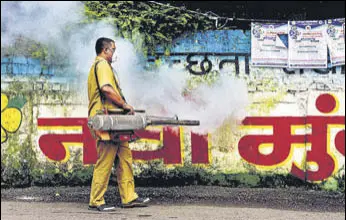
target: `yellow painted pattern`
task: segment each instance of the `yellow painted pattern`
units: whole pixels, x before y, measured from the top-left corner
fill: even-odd
[[[53,131],[51,130],[67,131],[73,131],[71,130],[78,132],[76,131],[81,132],[82,132],[83,127],[80,125],[76,126],[37,126],[38,130],[46,130]]]
[[[338,97],[334,94],[328,93],[334,97],[336,104],[335,108],[329,113],[327,113],[328,115],[335,114],[337,112],[338,112],[340,105],[340,103]]]
[[[265,155],[269,155],[273,152],[274,148],[274,144],[272,143],[263,143],[259,145],[259,149],[258,149],[261,154]]]
[[[7,134],[5,130],[1,127],[1,143],[6,142],[7,138]]]
[[[21,124],[22,120],[22,112],[18,109],[13,107],[9,108],[7,108],[8,103],[8,99],[6,95],[5,94],[1,94],[1,143],[6,142],[8,136],[7,133],[12,133],[16,132],[19,128]]]
[[[1,112],[7,107],[8,103],[8,99],[6,95],[1,93]]]

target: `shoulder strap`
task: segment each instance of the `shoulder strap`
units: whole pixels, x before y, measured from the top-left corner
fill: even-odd
[[[105,98],[102,92],[101,91],[98,78],[97,73],[97,66],[99,62],[100,62],[102,61],[97,61],[94,68],[94,72],[95,76],[98,89],[100,95],[101,103],[104,104]]]

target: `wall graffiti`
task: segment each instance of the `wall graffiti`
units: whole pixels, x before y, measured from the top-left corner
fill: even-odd
[[[135,162],[159,162],[159,167],[183,166],[195,172],[194,166],[207,171],[216,168],[219,173],[238,173],[257,172],[256,175],[274,175],[289,174],[305,181],[337,182],[344,175],[345,139],[345,120],[343,103],[344,99],[345,66],[331,67],[324,69],[300,69],[251,67],[250,35],[248,31],[235,30],[219,31],[195,32],[174,41],[169,53],[159,46],[154,56],[148,57],[147,67],[159,64],[168,64],[172,66],[183,67],[190,73],[197,76],[214,76],[218,72],[239,76],[247,82],[251,103],[248,117],[243,121],[243,125],[232,130],[221,126],[214,134],[199,134],[187,131],[180,127],[155,127],[135,132],[142,139],[131,145]],[[87,103],[77,95],[75,98],[70,92],[75,78],[69,78],[64,75],[68,66],[57,64],[47,64],[35,59],[20,57],[1,57],[2,91],[2,114],[1,123],[2,149],[8,157],[6,165],[11,167],[14,160],[20,161],[22,157],[14,156],[10,152],[22,150],[23,143],[33,143],[32,147],[34,151],[30,156],[40,159],[35,166],[42,170],[41,162],[53,162],[51,166],[62,166],[74,164],[94,164],[97,158],[96,145],[87,126],[87,118],[81,118],[87,110]],[[45,76],[46,80],[30,83],[24,82],[20,85],[31,104],[24,108],[25,100],[12,95],[18,93],[12,89],[15,77],[30,76]],[[138,164],[140,170],[145,169],[146,164]],[[11,139],[11,132],[15,132],[15,138]]]
[[[87,125],[87,118],[39,118],[38,121],[38,129],[47,130],[60,130],[67,131],[76,129],[80,129],[82,132],[79,134],[57,134],[51,133],[43,135],[39,138],[39,146],[44,155],[46,155],[50,159],[56,161],[66,162],[70,157],[68,146],[83,146],[83,164],[93,164],[96,162],[97,158],[96,144]]]
[[[345,140],[343,139],[345,134],[345,116],[308,116],[304,117],[251,117],[244,120],[243,124],[251,128],[261,126],[268,126],[273,130],[273,134],[269,135],[247,135],[241,138],[238,146],[240,155],[248,162],[257,166],[270,167],[280,166],[280,164],[287,163],[292,160],[292,151],[297,147],[309,148],[306,152],[306,164],[313,163],[318,168],[315,170],[305,170],[293,163],[291,171],[292,174],[302,179],[306,179],[312,181],[320,181],[326,179],[338,171],[337,162],[335,157],[331,151],[331,134],[330,129],[333,127],[338,127],[342,129],[336,135],[334,142],[335,147],[339,153],[345,156]],[[337,101],[334,96],[327,94],[321,94],[316,101],[316,108],[321,112],[325,114],[333,113],[338,107]],[[309,126],[310,134],[306,134],[302,135],[296,134],[292,128],[294,126],[299,126],[304,127]],[[270,153],[264,154],[260,152],[261,145],[269,145],[271,149]]]
[[[210,31],[191,33],[187,36],[180,37],[174,40],[168,55],[163,48],[159,46],[153,56],[149,56],[147,61],[149,65],[157,60],[166,60],[170,65],[187,63],[186,69],[192,74],[197,75],[204,75],[209,73],[214,70],[220,70],[224,69],[227,63],[234,65],[236,75],[241,74],[240,65],[244,65],[240,62],[244,60],[245,75],[249,75],[251,70],[250,66],[251,52],[251,35],[250,30],[245,31],[239,30],[216,30]],[[38,59],[29,58],[17,56],[1,57],[1,74],[4,75],[48,75],[53,76],[68,71],[68,65],[59,63],[43,63]],[[339,68],[341,74],[345,75],[345,65],[338,67],[329,67],[325,69],[313,69],[314,72],[322,75],[331,73],[336,74]],[[294,69],[282,68],[283,72],[290,74],[302,74],[307,70],[301,69]]]
[[[270,135],[247,135],[241,138],[239,142],[239,152],[244,159],[248,162],[255,165],[269,167],[274,167],[292,160],[292,151],[297,147],[302,147],[306,148],[306,164],[314,163],[317,169],[313,171],[308,169],[304,170],[300,167],[293,163],[291,171],[292,174],[302,179],[306,179],[312,181],[318,181],[326,179],[338,170],[336,158],[331,151],[331,128],[340,128],[341,130],[337,132],[334,142],[335,147],[339,153],[345,156],[345,140],[340,138],[344,137],[345,116],[325,116],[287,117],[253,117],[245,119],[243,123],[250,128],[258,126],[270,126],[274,133]],[[322,94],[316,100],[315,105],[319,112],[326,114],[334,113],[339,109],[338,101],[332,94]],[[296,134],[292,127],[308,127],[311,134]],[[262,154],[260,151],[261,145],[270,144],[271,150],[269,154]]]
[[[164,53],[157,53],[151,58],[147,60],[150,64],[158,60],[163,59],[167,59],[169,65],[179,64],[183,62],[185,57],[185,61],[187,64],[186,68],[191,74],[196,75],[204,75],[209,73],[214,70],[220,70],[224,69],[224,65],[228,63],[234,64],[235,71],[235,75],[240,75],[240,58],[245,60],[244,61],[245,74],[248,75],[250,74],[250,66],[249,61],[251,58],[251,53],[214,53],[210,52],[186,53],[178,53],[171,53],[168,58]],[[337,73],[337,67],[329,67],[325,69],[311,69],[316,73],[321,75],[330,74],[330,73],[335,74]],[[289,75],[296,74],[304,74],[304,69],[294,69],[282,68],[283,72]],[[340,67],[340,74],[345,74],[345,65]],[[213,56],[216,59],[208,59]],[[194,57],[199,57],[199,59],[194,59]],[[195,70],[197,66],[200,70]]]
[[[170,66],[171,65],[180,64],[184,62],[187,64],[186,69],[190,73],[194,75],[205,75],[215,70],[221,71],[225,68],[226,64],[233,64],[234,66],[235,75],[241,75],[240,66],[242,64],[241,60],[244,60],[245,75],[249,75],[251,71],[250,65],[251,53],[216,53],[212,52],[184,53],[181,52],[171,53],[168,58],[164,53],[157,53],[147,60],[149,64],[161,59],[166,59]],[[1,59],[1,67],[2,65],[1,74],[4,75],[49,75],[53,75],[64,70],[61,66],[50,64],[48,69],[42,67],[43,65],[40,61],[30,64],[24,64],[17,61],[19,57],[13,57],[10,62],[6,59]],[[331,74],[337,74],[339,71],[343,76],[345,73],[345,65],[338,67],[329,67],[325,69],[311,69],[316,73],[320,75]],[[289,75],[296,74],[304,74],[305,70],[303,69],[294,69],[282,68],[283,72]],[[340,67],[340,71],[336,70]],[[31,58],[25,58],[29,60]]]
[[[66,162],[70,157],[68,147],[71,146],[83,147],[83,164],[95,164],[97,160],[96,143],[92,136],[88,127],[87,126],[87,118],[38,118],[38,129],[46,131],[55,130],[59,130],[67,132],[73,129],[82,131],[78,134],[60,134],[52,133],[41,135],[38,140],[40,149],[46,157],[53,161]],[[152,131],[148,130],[136,131],[136,135],[142,139],[159,141],[161,148],[154,151],[132,151],[135,160],[142,160],[146,161],[158,159],[162,159],[165,165],[182,164],[184,156],[183,153],[184,145],[182,141],[182,134],[181,129],[165,127],[160,131]],[[191,142],[193,159],[193,163],[209,164],[208,140],[204,137],[206,136],[191,133],[193,137]],[[126,141],[126,136],[121,138]]]
[[[273,134],[267,135],[262,134],[258,135],[248,134],[244,135],[238,142],[238,150],[243,160],[253,165],[270,169],[274,169],[288,163],[292,163],[291,174],[296,176],[301,179],[311,181],[321,181],[333,175],[338,170],[336,158],[330,150],[332,145],[330,128],[335,127],[340,129],[336,134],[334,142],[335,147],[339,153],[345,156],[345,116],[327,116],[283,117],[247,117],[243,122],[243,129],[264,128],[268,128],[272,129]],[[87,118],[38,118],[38,126],[42,129],[48,129],[52,127],[68,130],[71,126],[75,128],[80,126],[82,134],[48,134],[42,135],[39,139],[39,145],[44,155],[53,160],[58,161],[68,161],[69,153],[67,146],[78,143],[82,144],[83,148],[83,164],[92,164],[96,162],[96,145],[87,127]],[[164,164],[171,165],[183,164],[184,158],[184,145],[182,141],[182,137],[183,133],[181,128],[175,128],[165,127],[160,131],[141,130],[136,133],[141,139],[158,141],[161,149],[149,151],[145,150],[141,151],[133,150],[133,156],[135,160],[149,161],[159,159],[163,160]],[[212,156],[210,150],[210,141],[207,134],[203,135],[199,134],[191,133],[191,156],[193,164],[201,164],[210,165]],[[334,96],[329,94],[321,94],[316,101],[316,108],[321,112],[325,114],[330,114],[337,110],[338,103]],[[304,163],[317,165],[317,170],[305,169],[292,162],[292,155],[296,147],[304,147],[307,155]],[[311,130],[311,134],[296,134],[293,127],[301,127],[305,128],[308,126]],[[264,153],[260,150],[263,146],[271,149],[269,153]]]
[[[251,68],[250,64],[251,56],[251,35],[250,31],[232,30],[219,30],[217,31],[210,31],[193,33],[187,36],[175,39],[170,49],[170,53],[167,53],[162,47],[158,47],[156,53],[147,60],[149,64],[159,60],[163,61],[171,65],[186,63],[186,70],[195,75],[205,75],[215,70],[220,71],[226,68],[226,64],[233,64],[235,74],[238,75],[242,73],[240,67],[244,64],[244,73],[247,75],[251,74]],[[340,74],[345,74],[345,65],[338,67],[329,67],[325,69],[313,69],[313,72],[321,75],[340,72]],[[301,69],[294,69],[282,68],[282,71],[287,74],[303,74],[307,70]]]
[[[217,64],[213,64],[212,60],[209,59],[210,56],[218,57],[220,61],[218,65],[218,70],[223,70],[225,63],[231,63],[235,65],[236,75],[239,75],[240,71],[239,70],[239,57],[244,57],[245,61],[245,72],[247,75],[250,73],[249,64],[249,60],[250,54],[246,53],[221,53],[201,52],[198,53],[171,53],[170,55],[169,64],[172,65],[178,63],[182,63],[182,57],[186,56],[186,60],[185,60],[187,64],[186,68],[191,74],[198,75],[204,75],[210,73],[213,69],[213,67]],[[148,59],[148,62],[155,62],[155,60],[162,59],[160,58],[165,57],[164,53],[156,53],[154,58]],[[193,57],[203,57],[203,59],[200,63],[199,60]],[[200,68],[199,72],[193,69],[196,66]],[[223,57],[223,59],[220,58]]]

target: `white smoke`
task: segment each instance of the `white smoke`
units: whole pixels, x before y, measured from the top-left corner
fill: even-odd
[[[193,119],[200,120],[201,125],[198,131],[203,132],[210,132],[217,128],[227,119],[231,118],[240,121],[245,117],[244,110],[247,104],[247,87],[244,81],[225,75],[221,76],[218,82],[211,87],[202,84],[187,97],[183,97],[182,93],[186,85],[189,74],[185,69],[171,68],[165,65],[156,71],[150,72],[144,69],[145,60],[137,54],[133,44],[126,40],[116,37],[117,60],[113,65],[119,76],[121,86],[129,104],[139,109],[145,109],[150,114],[169,116],[177,115],[182,119]],[[73,67],[70,71],[78,79],[82,89],[80,94],[86,94],[83,98],[87,104],[87,79],[89,71],[95,57],[95,42],[100,37],[115,38],[117,31],[111,26],[103,22],[85,25],[73,26],[84,19],[83,14],[83,4],[79,2],[1,2],[1,47],[11,45],[16,36],[21,35],[44,44],[51,45],[58,51],[65,54],[69,64]],[[65,32],[66,28],[75,28],[71,31]],[[63,33],[69,33],[66,37]]]
[[[45,44],[53,42],[60,39],[61,35],[61,31],[71,24],[79,22],[82,17],[82,6],[80,2],[34,2],[36,1],[28,2],[5,2],[1,1],[1,45],[7,45],[12,44],[16,36],[21,35]]]
[[[14,43],[16,38],[22,36],[35,41],[48,45],[48,53],[59,53],[65,56],[64,62],[68,61],[79,73],[88,72],[90,65],[95,57],[94,46],[97,38],[103,36],[114,38],[116,33],[114,28],[104,22],[100,22],[92,24],[83,25],[79,23],[85,18],[83,14],[84,7],[81,2],[66,1],[64,2],[32,2],[1,2],[1,47],[11,46]],[[60,60],[54,60],[54,63],[60,63]],[[48,57],[53,54],[48,54]]]
[[[113,67],[117,70],[121,83],[121,87],[129,102],[137,108],[142,109],[146,109],[148,114],[171,116],[177,115],[182,119],[193,119],[200,120],[201,124],[199,128],[194,130],[200,132],[212,131],[221,125],[227,119],[234,119],[230,121],[240,122],[246,115],[245,109],[248,104],[248,94],[246,82],[242,80],[223,73],[213,86],[201,85],[191,92],[187,98],[181,94],[186,87],[186,83],[189,77],[189,73],[185,69],[168,67],[168,65],[164,65],[157,70],[152,72],[146,71],[141,64],[141,59],[137,56],[134,46],[129,42],[123,39],[116,39],[118,55],[117,62],[113,63]]]

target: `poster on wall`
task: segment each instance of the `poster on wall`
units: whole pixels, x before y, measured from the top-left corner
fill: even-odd
[[[327,20],[326,36],[329,52],[331,63],[332,66],[336,66],[345,65],[345,37],[344,33],[345,23],[345,18],[341,18],[339,19],[333,19]]]
[[[314,69],[323,68],[327,68],[327,51],[326,30],[326,26],[325,21],[319,20],[321,21],[288,21],[288,41],[289,45],[288,56],[288,64],[289,68],[310,68]]]
[[[282,35],[287,35],[287,23],[273,23],[269,24],[257,23],[251,23],[251,65],[254,66],[277,67],[287,67],[288,59],[288,48],[284,43],[279,36]]]

